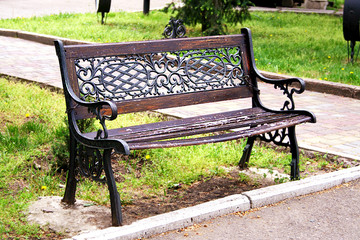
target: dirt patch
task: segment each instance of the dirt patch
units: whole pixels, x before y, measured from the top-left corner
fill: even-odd
[[[144,218],[192,206],[231,195],[236,194],[271,185],[273,182],[264,179],[263,181],[254,183],[250,182],[243,182],[238,179],[238,171],[233,170],[227,177],[213,177],[208,179],[204,179],[195,183],[188,187],[184,187],[180,185],[168,190],[166,196],[137,199],[130,205],[123,206],[123,210],[124,224],[129,224],[134,221]]]

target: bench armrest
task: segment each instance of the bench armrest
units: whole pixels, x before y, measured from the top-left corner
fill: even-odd
[[[311,112],[303,110],[295,110],[294,94],[302,94],[305,90],[305,82],[303,79],[294,77],[295,78],[279,79],[272,79],[264,76],[255,68],[255,74],[257,79],[265,83],[269,84],[273,84],[275,89],[279,89],[287,98],[287,100],[285,100],[281,109],[277,111],[275,110],[271,110],[263,106],[260,100],[259,95],[257,95],[257,103],[260,107],[265,108],[273,112],[278,112],[285,111],[302,114],[306,115],[311,117],[312,121],[311,122],[315,123],[316,119],[315,115]]]
[[[110,149],[114,149],[116,152],[128,155],[130,154],[129,146],[128,145],[124,140],[118,139],[117,139],[95,138],[95,139],[84,136],[81,132],[77,125],[75,115],[74,117],[75,111],[70,111],[72,112],[68,113],[69,119],[69,124],[70,130],[73,135],[77,141],[88,147],[93,148]],[[106,128],[104,130],[108,131],[106,129]],[[100,129],[98,132],[101,131]]]
[[[66,111],[70,112],[74,112],[72,110],[76,108],[76,106],[82,106],[87,108],[90,113],[94,114],[96,118],[100,123],[102,127],[102,131],[101,129],[98,130],[97,135],[94,139],[104,139],[108,138],[108,131],[106,127],[105,121],[108,120],[115,120],[117,117],[117,107],[115,103],[111,101],[107,100],[104,100],[96,102],[88,102],[84,101],[79,98],[73,93],[68,92],[71,97],[71,98],[75,103],[75,107]],[[110,115],[105,115],[105,112],[108,112],[109,108],[111,113]],[[75,119],[75,117],[70,114],[68,115]]]
[[[259,90],[254,96],[253,101],[253,105],[257,106],[272,112],[280,112],[285,111],[303,114],[310,116],[312,118],[312,122],[317,122],[314,114],[310,112],[301,110],[295,110],[295,105],[293,97],[293,93],[301,94],[305,89],[305,81],[300,78],[278,79],[271,79],[263,76],[257,68],[255,62],[254,54],[253,49],[252,38],[250,29],[244,28],[240,31],[246,36],[249,54],[250,56],[250,63],[249,61],[251,72],[251,77],[252,81],[251,86],[252,84],[253,89],[258,90],[257,80],[260,80],[264,82],[269,84],[273,84],[275,89],[279,89],[283,91],[283,94],[289,99],[284,102],[282,107],[280,111],[278,110],[272,110],[265,107],[261,102],[259,96]]]
[[[284,102],[284,103],[281,109],[282,110],[294,110],[295,108],[295,104],[294,99],[293,97],[294,93],[299,94],[303,93],[305,90],[305,82],[303,79],[299,78],[277,79],[271,79],[264,76],[258,71],[256,69],[255,74],[256,72],[256,78],[260,80],[265,83],[274,85],[274,89],[278,89],[289,99]]]
[[[87,102],[80,99],[76,96],[71,97],[77,105],[82,106],[88,108],[88,111],[94,114],[98,120],[115,120],[117,117],[117,107],[115,103],[113,101],[105,100],[100,101],[96,102]],[[110,115],[105,115],[105,109],[107,113],[108,111],[109,108],[111,113]]]
[[[60,69],[63,83],[65,98],[67,102],[66,104],[68,109],[67,110],[69,118],[74,118],[72,114],[73,110],[78,106],[82,106],[87,108],[89,112],[93,113],[100,122],[102,126],[103,130],[98,130],[98,133],[95,139],[107,139],[108,135],[105,123],[105,120],[112,120],[116,119],[117,115],[117,107],[115,103],[111,101],[107,100],[102,100],[95,102],[87,102],[81,99],[76,95],[71,87],[65,60],[66,59],[64,46],[61,40],[56,40],[54,43],[59,61]],[[105,115],[105,110],[104,106],[107,106],[106,111],[107,113],[109,108],[111,113],[109,115]],[[76,124],[76,120],[69,119],[69,124]],[[76,131],[77,125],[76,128],[74,126],[73,130]],[[78,130],[79,134],[82,133]]]

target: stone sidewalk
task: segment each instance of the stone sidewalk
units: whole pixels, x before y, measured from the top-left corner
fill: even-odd
[[[96,12],[95,1],[93,0],[76,0],[75,4],[73,0],[63,0],[59,1],[51,0],[42,0],[39,4],[39,0],[0,0],[0,7],[1,11],[0,15],[0,19],[3,18],[3,19],[21,17],[29,17],[45,15],[64,13],[75,13]],[[143,7],[143,0],[134,0],[130,1],[120,0],[116,0],[111,2],[111,12],[126,11],[142,11]],[[167,3],[171,3],[173,0],[150,0],[150,9],[159,9],[164,7]]]
[[[317,124],[306,124],[297,127],[297,133],[300,148],[312,150],[324,153],[328,153],[348,158],[360,160],[360,100],[356,99],[311,91],[307,91],[295,97],[296,109],[306,109],[314,112],[317,118]],[[0,60],[3,64],[0,65],[0,73],[3,74],[33,81],[57,88],[62,88],[58,62],[54,48],[55,47],[21,39],[0,36],[0,50],[1,48]],[[179,117],[186,117],[196,115],[196,113],[212,113],[218,111],[230,110],[235,109],[246,103],[247,100],[234,100],[225,102],[197,105],[163,110],[161,112]],[[260,85],[262,102],[267,106],[279,109],[284,99],[281,92],[272,88],[270,85]]]

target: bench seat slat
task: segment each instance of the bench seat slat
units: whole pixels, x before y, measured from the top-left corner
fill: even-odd
[[[187,136],[217,132],[240,128],[249,128],[255,126],[261,126],[260,130],[264,130],[264,124],[271,124],[280,122],[293,123],[293,125],[301,123],[304,119],[308,119],[308,117],[296,114],[282,113],[274,113],[265,111],[259,108],[253,108],[249,109],[246,109],[206,115],[196,117],[186,118],[169,121],[133,126],[109,130],[109,139],[120,139],[124,140],[135,147],[134,149],[138,149],[138,145],[142,148],[148,148],[146,144],[154,145],[153,141],[165,140]],[[198,141],[198,144],[206,143],[214,141],[226,141],[228,134],[220,134],[225,136],[225,140],[220,140],[220,137],[215,138],[209,137],[195,138],[195,140],[189,140],[179,139],[175,141],[177,146],[181,146],[182,142],[186,145],[192,145],[194,141]],[[156,146],[162,147],[163,144],[170,147],[174,142],[174,141],[161,141]],[[255,128],[250,129],[242,129],[241,133],[250,132],[254,132]],[[95,132],[91,133],[86,133],[87,137],[92,138],[96,136]],[[247,137],[245,135],[241,137]]]
[[[234,140],[242,138],[250,137],[284,128],[296,125],[302,123],[311,121],[311,117],[302,115],[290,117],[286,120],[270,123],[247,129],[216,135],[205,137],[194,138],[171,140],[164,141],[142,142],[129,142],[128,145],[131,150],[145,149],[160,148],[166,148],[184,146],[196,145],[212,143]]]
[[[117,136],[118,135],[124,136],[130,134],[145,133],[149,131],[153,132],[154,128],[160,131],[162,129],[167,129],[177,127],[187,127],[190,125],[201,123],[207,123],[207,122],[211,123],[217,120],[227,120],[231,118],[240,118],[238,117],[248,118],[254,115],[263,114],[267,113],[259,108],[252,108],[250,109],[245,109],[241,110],[224,112],[220,113],[204,115],[200,116],[179,119],[170,121],[159,122],[148,124],[128,127],[119,129],[115,129],[109,130],[109,135]]]
[[[262,124],[265,122],[272,122],[281,120],[289,116],[281,114],[274,115],[274,114],[264,112],[250,115],[242,116],[233,116],[226,118],[224,115],[220,114],[215,115],[213,120],[206,120],[200,117],[198,122],[188,121],[188,119],[184,119],[185,121],[177,122],[174,122],[172,126],[166,126],[168,127],[161,126],[158,128],[150,129],[136,133],[132,133],[129,130],[129,134],[123,134],[119,135],[120,138],[129,142],[136,142],[154,140],[158,140],[192,135],[228,130],[234,128],[248,127],[253,124],[254,125]]]
[[[211,124],[211,126],[207,123],[200,123],[195,125],[183,126],[185,127],[165,129],[169,131],[161,131],[155,130],[148,132],[145,134],[140,134],[132,136],[128,136],[121,138],[128,142],[132,142],[151,141],[167,139],[172,138],[176,138],[186,136],[216,132],[239,128],[249,127],[251,125],[255,125],[259,124],[270,123],[283,120],[290,117],[289,116],[279,115],[273,115],[273,116],[254,119],[255,118],[250,118],[244,121],[237,119],[233,122],[224,120],[216,121]]]

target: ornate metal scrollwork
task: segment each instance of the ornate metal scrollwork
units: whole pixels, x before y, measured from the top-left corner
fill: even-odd
[[[288,128],[283,128],[285,129],[279,129],[275,131],[268,133],[267,133],[260,135],[261,140],[265,141],[266,142],[272,142],[277,145],[286,147],[290,146],[289,137]]]
[[[169,22],[166,26],[164,30],[163,34],[165,38],[179,38],[184,37],[184,36],[186,33],[186,29],[184,25],[183,24],[183,20],[181,19],[174,19],[172,16]]]
[[[94,180],[100,182],[104,182],[106,181],[104,176],[103,175],[103,156],[100,150],[99,149],[89,148],[80,144],[77,144],[76,155],[77,169],[80,173],[82,176],[93,179]]]
[[[102,127],[102,129],[100,129],[97,131],[97,135],[96,135],[95,139],[106,139],[108,136],[108,131],[105,122],[106,118],[103,116],[102,115],[100,110],[102,109],[99,107],[95,107],[97,108],[89,108],[89,111],[95,115]]]
[[[278,88],[283,91],[283,94],[286,95],[289,100],[287,100],[285,101],[281,110],[294,110],[295,108],[295,104],[293,98],[293,94],[296,93],[300,93],[300,91],[294,88],[292,88],[290,89],[291,82],[282,83],[278,82],[280,83],[275,83],[274,86],[275,89],[279,89]]]
[[[246,84],[242,66],[241,51],[237,46],[231,48],[198,50],[156,53],[152,53],[141,55],[125,55],[121,56],[78,59],[75,62],[78,79],[81,98],[86,101],[93,102],[104,100],[112,100],[116,101],[130,99],[145,98],[191,92],[235,87]]]

